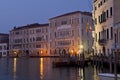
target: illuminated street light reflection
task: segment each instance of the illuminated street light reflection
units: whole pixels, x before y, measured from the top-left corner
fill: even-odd
[[[43,58],[40,58],[40,80],[43,80]]]
[[[16,80],[16,65],[17,61],[15,57],[14,60],[14,65],[13,69],[14,75],[14,80]]]

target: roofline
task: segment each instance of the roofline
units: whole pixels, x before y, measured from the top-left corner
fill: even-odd
[[[0,33],[0,35],[4,35],[9,36],[9,34],[5,33]]]
[[[24,26],[18,27],[13,27],[15,28],[10,31],[13,31],[21,29],[34,28],[40,27],[49,26],[49,24],[48,23],[42,24],[36,23],[32,23],[34,24],[29,24]]]
[[[77,11],[73,11],[75,12],[66,13],[55,17],[48,19],[50,20],[61,17],[70,15],[80,13],[85,15],[92,16],[92,13],[91,12],[87,12]]]

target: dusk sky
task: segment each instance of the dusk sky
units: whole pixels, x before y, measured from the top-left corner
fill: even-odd
[[[23,26],[28,24],[37,23],[48,23],[48,19],[56,16],[71,12],[76,11],[87,11],[91,12],[92,10],[92,0],[0,0],[0,33],[9,33],[10,30],[13,29],[14,26],[19,27],[19,26]]]

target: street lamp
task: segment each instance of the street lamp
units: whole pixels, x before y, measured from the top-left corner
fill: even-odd
[[[43,52],[41,49],[40,53],[42,54]]]
[[[73,48],[71,51],[72,55],[73,53]]]
[[[80,45],[80,53],[83,53],[84,49],[83,45]]]
[[[80,49],[83,49],[83,45],[80,45]]]
[[[18,56],[18,55],[17,51],[14,51],[14,53],[16,56],[17,58]]]
[[[43,56],[43,52],[44,51],[40,50],[40,56]]]

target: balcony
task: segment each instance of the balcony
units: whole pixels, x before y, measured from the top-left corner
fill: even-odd
[[[99,39],[98,42],[100,45],[105,45],[107,41],[105,40],[107,39]]]

